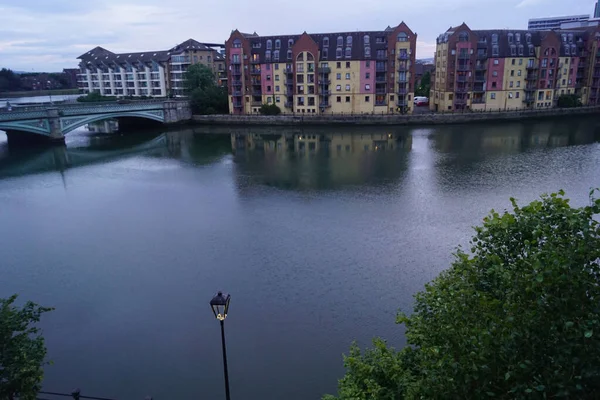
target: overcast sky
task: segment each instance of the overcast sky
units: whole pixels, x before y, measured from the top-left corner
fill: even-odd
[[[465,22],[473,29],[509,28],[525,29],[529,18],[577,14],[593,14],[595,0],[304,0],[300,1],[278,0],[227,0],[223,1],[191,0],[0,0],[0,66],[22,71],[57,71],[78,66],[76,57],[98,45],[115,52],[158,50],[166,49],[189,38],[200,41],[223,43],[234,28],[244,32],[256,32],[262,35],[365,30],[380,30],[404,21],[418,34],[417,58],[432,58],[437,36],[451,26]]]

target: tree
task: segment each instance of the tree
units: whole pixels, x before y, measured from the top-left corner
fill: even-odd
[[[201,64],[195,64],[190,66],[184,76],[186,90],[189,94],[191,107],[194,114],[225,114],[229,112],[227,89],[222,87],[217,86],[214,74],[209,68]]]
[[[572,208],[561,190],[558,194],[546,195],[522,208],[512,199],[512,212],[499,213],[492,211],[472,238],[470,255],[459,248],[452,266],[415,296],[414,312],[410,316],[400,313],[396,322],[405,324],[408,346],[397,353],[380,342],[375,342],[375,349],[362,354],[354,347],[345,359],[346,375],[339,383],[339,399],[461,399],[600,398],[600,284],[600,227],[597,221],[600,213],[600,200],[592,198],[589,206]]]
[[[20,77],[11,70],[10,69],[2,68],[0,71],[0,92],[11,91],[15,91],[21,89],[21,82]]]
[[[265,115],[278,115],[281,113],[281,109],[275,104],[274,103],[272,104],[262,104],[259,110],[260,114]]]
[[[210,87],[216,86],[215,77],[212,71],[206,66],[202,64],[192,64],[187,70],[184,75],[184,79],[186,91],[191,94],[194,90],[198,89],[202,89],[204,90]]]
[[[568,108],[572,108],[581,106],[582,104],[579,96],[574,94],[567,94],[565,95],[560,95],[558,98],[557,103],[558,107]]]
[[[17,296],[13,295],[7,299],[0,299],[0,399],[13,399],[17,397],[23,400],[35,399],[43,378],[43,367],[45,363],[46,350],[43,337],[39,335],[41,330],[33,325],[39,322],[42,314],[53,309],[41,307],[29,301],[21,308],[14,305]]]
[[[422,77],[419,85],[415,91],[415,96],[420,96],[429,97],[430,93],[431,81],[431,73],[428,71],[424,73]]]

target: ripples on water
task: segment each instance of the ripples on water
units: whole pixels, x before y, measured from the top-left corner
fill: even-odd
[[[404,345],[403,329],[393,323],[397,309],[410,310],[413,294],[449,265],[454,247],[468,242],[472,229],[491,208],[505,209],[511,195],[526,203],[542,193],[565,189],[577,205],[585,204],[590,187],[600,187],[599,127],[594,118],[580,120],[422,128],[275,129],[199,128],[137,134],[103,134],[109,123],[69,134],[66,148],[18,151],[0,144],[0,215],[2,250],[0,297],[17,291],[24,298],[57,308],[43,323],[52,365],[47,368],[45,390],[66,391],[80,386],[85,394],[132,399],[150,394],[157,398],[220,398],[223,394],[218,324],[212,319],[207,300],[220,288],[232,293],[231,313],[226,323],[232,396],[247,399],[318,399],[324,392],[333,392],[343,371],[341,355],[354,339],[363,345],[380,335],[396,346]]]

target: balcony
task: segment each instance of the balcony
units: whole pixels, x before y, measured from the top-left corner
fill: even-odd
[[[238,97],[243,95],[242,94],[241,90],[236,90],[232,91],[232,96]]]
[[[259,75],[261,74],[261,70],[257,68],[251,68],[251,74],[254,75]]]
[[[467,99],[465,98],[455,98],[454,103],[454,104],[459,105],[465,105],[467,103]]]
[[[404,107],[408,106],[408,102],[404,99],[399,99],[396,101],[396,105],[399,107]]]
[[[327,96],[331,95],[331,91],[329,90],[322,90],[320,93],[320,95],[325,96]]]
[[[476,57],[479,60],[486,60],[488,57],[487,53],[478,53]]]
[[[475,75],[474,80],[474,82],[485,82],[486,79],[485,76],[479,75]]]
[[[467,93],[468,91],[469,90],[465,87],[457,87],[455,90],[456,93]]]
[[[387,77],[383,76],[384,77],[380,76],[376,76],[375,81],[375,82],[379,82],[383,83],[387,82]]]
[[[292,79],[286,79],[285,82],[286,85],[294,85],[294,80]]]
[[[327,108],[331,107],[331,104],[327,102],[328,103],[323,102],[319,104],[319,107],[322,108]]]
[[[524,92],[535,92],[537,89],[538,88],[534,85],[527,85],[524,90],[526,91]]]
[[[456,79],[457,82],[467,82],[467,80],[468,80],[466,75],[458,75]]]
[[[459,64],[456,68],[458,72],[459,71],[470,71],[471,69],[470,65]]]
[[[239,65],[241,64],[241,60],[239,59],[235,60],[237,59],[235,59],[231,61],[231,65]]]
[[[397,80],[398,83],[407,83],[408,81],[408,77],[404,76],[399,76]]]
[[[537,81],[538,79],[538,75],[536,74],[528,74],[525,79],[527,81]]]
[[[232,82],[232,86],[235,86],[233,87],[237,86],[241,87],[242,86],[242,82],[240,80],[236,80]]]
[[[241,76],[241,70],[232,70],[232,76]]]
[[[397,57],[398,60],[409,60],[410,56],[408,54],[404,53],[399,53]]]
[[[481,97],[483,98],[473,98],[472,100],[472,104],[485,104],[485,98]]]
[[[243,103],[239,102],[233,102],[233,107],[236,108],[243,108]]]
[[[255,96],[262,96],[262,91],[260,90],[252,90],[252,95]]]
[[[473,88],[473,92],[476,93],[484,93],[485,91],[485,87],[482,85],[475,85]]]
[[[386,94],[387,92],[387,91],[384,87],[383,89],[381,88],[377,88],[375,91],[376,94]]]
[[[483,71],[487,70],[487,64],[477,64],[475,68],[478,71]]]
[[[400,63],[397,67],[397,71],[402,72],[408,71],[408,69],[409,69],[407,65],[403,63]]]
[[[458,59],[463,60],[469,60],[470,58],[470,54],[466,53],[459,53],[458,55]]]
[[[286,69],[285,73],[288,74],[293,74],[293,68],[286,68]]]
[[[383,64],[383,65],[378,64],[375,69],[377,73],[378,72],[387,72],[387,64]]]
[[[331,73],[331,68],[329,67],[319,67],[319,73],[322,74],[327,74]]]
[[[376,101],[375,104],[375,106],[387,106],[387,102],[385,101]]]
[[[408,90],[404,88],[399,88],[396,93],[403,96],[407,94],[408,92]]]
[[[284,104],[285,107],[288,108],[293,108],[293,103],[290,101],[286,101]]]
[[[535,64],[528,64],[526,67],[527,70],[535,70],[539,68],[537,64],[533,63]]]
[[[318,83],[320,85],[327,85],[331,84],[331,80],[319,80]]]

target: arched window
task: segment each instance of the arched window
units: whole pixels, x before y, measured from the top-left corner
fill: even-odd
[[[364,35],[363,39],[364,41],[365,46],[368,46],[370,43],[370,36],[368,35]]]
[[[346,41],[346,45],[348,46],[352,46],[352,36],[348,35],[350,36],[347,36]]]
[[[291,49],[287,51],[287,59],[292,59],[292,51]]]
[[[492,48],[492,55],[494,56],[498,56],[499,54],[499,49],[498,45],[493,45]]]
[[[512,33],[508,33],[508,43],[511,44],[513,43],[514,39],[514,35]]]
[[[293,39],[289,39],[288,42],[288,47],[292,47],[294,43],[294,40]]]
[[[531,43],[531,35],[530,33],[526,33],[526,41],[528,44]]]
[[[276,39],[275,42],[275,49],[280,49],[281,47],[281,41],[280,39]]]
[[[515,36],[517,44],[518,43],[522,42],[521,41],[521,35],[520,33],[516,33]]]
[[[242,46],[241,40],[239,39],[234,39],[233,43],[233,47],[236,48],[241,48]]]
[[[397,36],[397,41],[400,42],[404,42],[408,41],[408,35],[404,32],[400,32]]]
[[[308,52],[307,53],[307,61],[314,61],[314,57],[312,53]]]
[[[271,50],[266,50],[265,53],[265,59],[267,62],[271,61]]]
[[[529,51],[529,55],[532,56],[535,54],[535,50],[533,45],[531,44],[529,44],[528,47]]]
[[[280,53],[280,51],[279,50],[275,50],[273,53],[273,57],[274,61],[279,61]]]
[[[328,47],[329,45],[329,39],[328,37],[324,37],[323,40],[323,47]]]
[[[302,52],[300,52],[297,56],[296,60],[299,61],[304,61],[304,53]]]
[[[518,54],[519,56],[523,56],[524,54],[524,46],[521,44],[519,44],[518,49]]]
[[[364,48],[364,54],[365,58],[370,58],[371,56],[371,51],[370,46],[369,48],[368,46]]]
[[[464,32],[460,32],[458,38],[459,42],[468,42],[469,38],[469,37],[468,33],[463,31]]]
[[[339,46],[337,49],[336,47],[336,57],[337,59],[342,58],[342,50]]]
[[[494,34],[496,33],[492,34],[492,44],[497,44],[498,42],[498,34]]]
[[[343,38],[342,36],[338,36],[337,41],[337,47],[342,47],[343,45]]]
[[[511,56],[515,56],[516,54],[516,46],[513,44],[511,44],[510,47]]]
[[[346,47],[345,52],[345,57],[347,58],[351,58],[351,47]]]
[[[555,48],[551,48],[551,55],[554,56],[557,54],[556,50]]]
[[[272,48],[272,40],[268,39],[270,40],[267,40],[266,47],[267,50],[271,50]]]
[[[573,33],[569,33],[568,35],[568,39],[569,43],[573,43],[574,41],[574,37]]]

